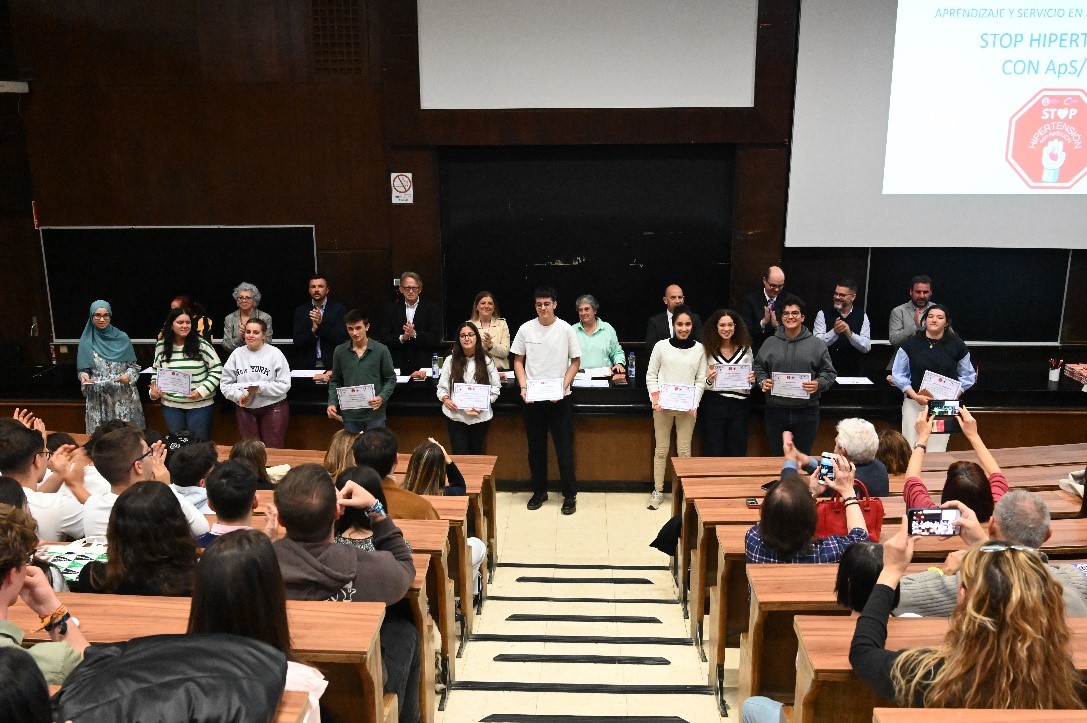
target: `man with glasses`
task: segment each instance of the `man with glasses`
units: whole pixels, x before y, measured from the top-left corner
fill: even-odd
[[[871,336],[869,319],[863,310],[855,306],[858,286],[854,279],[845,279],[837,283],[834,293],[832,306],[821,310],[817,314],[814,325],[813,334],[827,345],[836,372],[843,376],[861,376],[861,355],[869,353],[871,346]]]
[[[762,279],[763,288],[747,294],[744,298],[741,309],[741,315],[752,338],[753,350],[757,352],[763,343],[774,335],[781,323],[781,312],[788,295],[782,293],[785,285],[785,274],[779,266],[770,266]]]
[[[400,375],[410,375],[415,378],[425,378],[431,366],[432,356],[439,351],[442,337],[441,312],[437,305],[421,300],[423,284],[419,273],[408,271],[401,275],[399,285],[402,301],[393,301],[385,307],[379,339],[391,352],[394,364]]]
[[[105,434],[94,445],[91,456],[97,470],[110,484],[110,491],[90,495],[84,506],[83,524],[86,537],[105,535],[113,505],[121,493],[139,481],[154,480],[169,485],[170,476],[165,463],[167,449],[160,441],[149,447],[140,430],[129,426]],[[193,536],[198,537],[208,532],[210,526],[203,514],[199,513],[193,505],[174,491]]]
[[[811,454],[819,423],[819,398],[834,382],[836,374],[826,345],[804,327],[803,301],[796,296],[783,300],[780,314],[781,322],[774,335],[767,339],[754,359],[753,368],[756,381],[766,398],[764,416],[768,445],[772,456],[783,456],[782,433],[788,431],[793,433],[795,447],[806,454]]]
[[[516,355],[513,365],[524,405],[524,420],[533,492],[527,506],[529,510],[538,510],[548,498],[547,490],[548,482],[547,436],[550,432],[557,456],[564,500],[561,510],[563,514],[570,515],[576,511],[577,487],[573,446],[573,407],[571,397],[571,385],[580,365],[581,350],[575,333],[570,324],[556,317],[557,295],[553,288],[544,286],[536,289],[534,296],[537,318],[527,322],[519,328],[511,346],[511,353]],[[529,401],[529,383],[534,381],[558,391],[558,399]]]
[[[84,536],[84,502],[89,496],[83,484],[83,468],[74,464],[69,456],[72,447],[59,448],[54,463],[54,474],[70,489],[71,495],[57,493],[55,485],[52,492],[39,490],[49,464],[50,453],[45,449],[42,434],[27,427],[12,423],[0,427],[0,474],[15,479],[22,487],[31,514],[37,523],[40,538],[49,541],[58,541],[64,538],[79,539]]]

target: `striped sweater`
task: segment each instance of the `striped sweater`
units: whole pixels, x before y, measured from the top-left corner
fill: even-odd
[[[175,346],[169,362],[164,359],[164,343],[162,339],[157,342],[155,350],[151,383],[156,383],[158,369],[165,368],[192,374],[192,389],[199,392],[201,396],[195,401],[178,394],[164,394],[161,399],[164,406],[187,409],[194,409],[208,406],[214,403],[214,395],[220,383],[222,365],[216,352],[209,342],[201,337],[199,357],[194,359],[184,356],[181,347]]]

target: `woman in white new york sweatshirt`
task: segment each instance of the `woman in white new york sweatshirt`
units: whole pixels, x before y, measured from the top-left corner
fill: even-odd
[[[261,439],[268,448],[284,448],[290,409],[286,397],[291,385],[290,365],[281,351],[266,342],[266,322],[255,317],[246,323],[244,332],[245,346],[234,349],[224,366],[220,385],[223,395],[236,404],[236,416],[240,433],[243,438]]]

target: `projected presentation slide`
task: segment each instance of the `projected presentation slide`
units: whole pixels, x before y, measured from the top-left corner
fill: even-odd
[[[976,2],[969,0],[901,0],[898,4],[883,183],[883,194],[1087,194],[1087,0],[1044,0],[1040,2]]]

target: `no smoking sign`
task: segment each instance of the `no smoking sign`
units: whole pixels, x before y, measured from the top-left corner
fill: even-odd
[[[392,200],[392,204],[412,204],[414,199],[414,190],[412,173],[391,173],[390,177]]]

